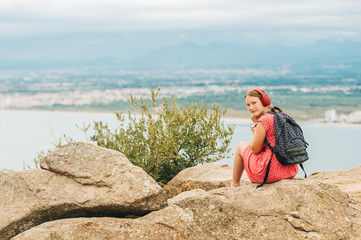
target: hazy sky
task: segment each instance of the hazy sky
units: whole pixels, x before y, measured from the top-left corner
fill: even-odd
[[[59,1],[47,0],[0,0],[0,7],[0,58],[26,58],[67,57],[70,53],[85,57],[110,56],[113,50],[127,57],[140,55],[158,48],[184,42],[192,42],[200,44],[206,44],[214,42],[227,42],[245,44],[256,44],[263,45],[271,43],[277,43],[289,45],[304,45],[323,40],[342,41],[361,41],[361,0],[355,0],[238,0],[133,0],[63,0]]]

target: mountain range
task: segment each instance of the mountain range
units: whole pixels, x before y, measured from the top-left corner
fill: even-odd
[[[142,55],[134,59],[124,60],[120,60],[119,56],[113,56],[98,58],[79,60],[51,60],[47,59],[25,60],[14,60],[0,59],[0,68],[37,68],[60,67],[102,66],[112,65],[127,68],[185,68],[200,67],[204,68],[225,67],[239,67],[253,65],[259,65],[300,64],[304,65],[323,64],[357,64],[361,63],[361,42],[336,42],[324,41],[310,45],[297,47],[274,44],[263,46],[249,46],[227,43],[213,43],[206,45],[200,45],[190,42],[164,47],[159,49]]]
[[[132,62],[136,66],[155,66],[202,67],[218,67],[231,66],[254,65],[291,64],[349,64],[361,62],[361,43],[357,42],[345,42],[341,43],[333,42],[320,42],[309,46],[296,47],[284,46],[275,44],[261,47],[254,46],[252,47],[233,44],[225,44],[215,43],[202,46],[191,43],[187,43],[166,47],[142,56]]]

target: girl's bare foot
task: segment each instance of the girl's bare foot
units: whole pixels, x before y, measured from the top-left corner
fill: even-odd
[[[240,183],[233,183],[229,186],[232,187],[239,187],[240,185]]]

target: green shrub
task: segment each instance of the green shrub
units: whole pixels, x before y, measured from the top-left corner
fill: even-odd
[[[104,147],[124,153],[133,164],[142,168],[158,182],[165,183],[169,181],[178,173],[183,169],[204,163],[217,161],[225,157],[230,152],[229,145],[234,131],[234,127],[224,125],[220,118],[227,112],[219,106],[214,104],[206,106],[203,102],[198,105],[192,102],[183,107],[178,107],[174,98],[170,101],[164,98],[159,102],[158,98],[159,88],[156,92],[151,90],[151,108],[147,101],[142,98],[138,100],[131,95],[130,103],[139,114],[133,114],[129,110],[127,119],[123,113],[115,113],[120,123],[120,128],[113,131],[109,128],[107,123],[98,122],[94,122],[94,127],[95,133],[89,139],[95,141],[98,146]]]

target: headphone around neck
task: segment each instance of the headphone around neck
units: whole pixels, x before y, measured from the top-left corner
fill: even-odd
[[[260,95],[261,93],[261,101],[264,107],[265,106],[269,106],[271,103],[270,97],[266,94],[265,93],[264,91],[258,88],[255,88],[252,90],[257,91]]]

